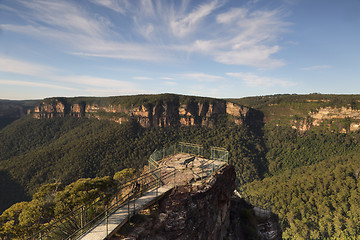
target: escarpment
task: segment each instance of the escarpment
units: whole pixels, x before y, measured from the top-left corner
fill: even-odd
[[[179,97],[174,97],[171,99],[161,99],[151,102],[147,101],[132,104],[112,103],[108,104],[100,103],[78,99],[76,103],[73,98],[53,98],[44,100],[29,113],[38,119],[70,116],[75,117],[85,117],[90,118],[105,119],[120,123],[127,122],[131,120],[136,120],[142,127],[160,127],[180,125],[192,126],[197,125],[211,127],[216,122],[217,118],[223,115],[230,115],[235,124],[243,124],[249,122],[252,117],[253,109],[223,100],[215,99],[200,100],[189,98],[179,99]]]
[[[202,183],[197,183],[178,186],[173,189],[154,206],[150,209],[145,210],[137,216],[137,221],[130,230],[120,229],[110,240],[125,239],[161,240],[170,239],[229,239],[233,240],[258,239],[270,239],[274,240],[281,239],[282,232],[276,215],[269,211],[263,210],[266,211],[266,216],[261,216],[257,213],[259,208],[254,207],[241,198],[234,194],[235,184],[235,172],[234,167],[230,165],[226,165],[220,169],[206,181]]]
[[[324,107],[320,108],[315,111],[310,111],[306,118],[297,120],[292,120],[291,125],[292,123],[292,128],[299,130],[300,132],[304,132],[314,127],[324,126],[331,131],[335,131],[343,133],[352,132],[360,130],[360,110],[351,108],[352,107],[346,107],[344,106],[340,108],[338,107]]]

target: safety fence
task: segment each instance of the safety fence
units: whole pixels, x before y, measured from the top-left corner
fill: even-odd
[[[46,227],[42,229],[27,239],[28,240],[38,239],[42,240],[59,239],[77,239],[100,222],[106,220],[106,227],[108,217],[113,213],[123,206],[128,205],[128,217],[136,213],[135,204],[135,199],[141,196],[151,189],[158,188],[165,184],[165,179],[169,185],[169,178],[173,177],[173,183],[175,187],[175,178],[176,170],[168,172],[159,167],[158,161],[170,155],[180,153],[184,153],[200,157],[204,156],[204,149],[201,145],[180,142],[169,147],[154,151],[149,158],[149,171],[146,173],[127,182],[120,187],[109,191],[113,198],[99,198],[76,209],[59,219],[55,220]],[[205,179],[219,169],[222,165],[213,165],[214,161],[219,161],[228,162],[228,151],[225,149],[212,147],[210,150],[211,154],[211,159],[207,161],[201,173],[197,174],[200,179]],[[138,184],[142,187],[134,192],[134,187]],[[130,203],[133,199],[134,205],[133,210],[131,210]]]
[[[178,143],[173,145],[162,149],[160,150],[155,150],[150,156],[148,161],[149,165],[149,170],[151,171],[159,167],[159,166],[157,162],[165,157],[179,153],[184,153],[199,156],[203,156],[204,152],[203,148],[201,145],[186,143],[180,142]]]
[[[27,239],[28,240],[38,239],[42,240],[59,239],[76,239],[78,238],[100,222],[106,220],[106,227],[108,217],[118,209],[128,204],[128,217],[136,213],[135,207],[131,211],[130,202],[132,199],[135,205],[135,199],[141,196],[146,192],[154,188],[159,188],[164,180],[173,176],[175,180],[175,170],[162,175],[157,179],[150,178],[151,175],[161,171],[161,169],[157,169],[152,172],[149,172],[129,181],[120,188],[116,189],[118,191],[110,202],[108,199],[100,198],[90,203],[84,205],[76,209],[62,218],[57,220],[45,228],[42,229]],[[141,188],[134,191],[135,183],[140,183]],[[120,193],[127,189],[128,191],[123,194]]]
[[[178,143],[173,145],[162,149],[160,150],[155,150],[150,156],[148,162],[149,166],[149,170],[151,171],[159,167],[158,161],[168,156],[180,153],[191,154],[189,155],[199,156],[203,157],[205,153],[204,151],[204,147],[200,145],[196,144],[187,143],[181,142]],[[228,151],[226,149],[217,147],[211,147],[210,150],[210,160],[214,160],[221,161],[228,163],[229,155]]]
[[[210,159],[212,160],[216,160],[221,161],[228,163],[229,157],[229,153],[226,149],[217,147],[211,147],[210,151],[211,153]]]

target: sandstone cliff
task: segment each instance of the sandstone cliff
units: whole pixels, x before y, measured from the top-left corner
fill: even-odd
[[[102,104],[83,101],[79,103],[73,103],[72,99],[62,98],[54,98],[45,100],[28,113],[31,114],[37,119],[69,116],[78,117],[84,117],[102,119],[106,119],[120,123],[126,122],[132,119],[137,120],[142,127],[153,127],[157,126],[161,127],[168,126],[179,125],[179,124],[188,126],[199,125],[211,127],[215,123],[218,116],[226,114],[230,115],[236,124],[242,124],[250,121],[252,109],[247,107],[238,105],[224,100],[211,99],[211,101],[188,99],[182,101],[177,98],[173,98],[169,100],[161,99],[155,102],[146,102],[142,104],[132,104],[128,107],[123,104]]]
[[[275,227],[271,228],[272,234],[267,234],[269,228],[261,227],[263,223],[261,217],[257,214],[253,207],[240,198],[234,195],[235,183],[235,172],[232,166],[227,165],[221,169],[213,176],[204,183],[199,185],[188,185],[180,186],[172,190],[169,194],[159,201],[157,209],[150,215],[145,216],[142,222],[137,224],[130,232],[122,235],[121,231],[111,239],[122,239],[126,237],[129,239],[150,239],[154,240],[177,239],[212,239],[216,240],[221,239],[235,239],[239,240],[252,239],[281,239],[281,230],[276,215],[269,213],[268,215],[274,218],[272,222]]]
[[[356,109],[352,109],[351,107],[343,107],[339,108],[333,107],[324,107],[316,110],[316,111],[308,113],[308,117],[304,119],[294,120],[292,122],[292,127],[299,130],[300,132],[304,132],[310,129],[315,126],[320,126],[325,123],[328,130],[341,132],[343,133],[360,130],[360,110]]]

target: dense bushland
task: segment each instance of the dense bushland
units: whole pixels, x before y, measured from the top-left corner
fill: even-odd
[[[43,119],[35,119],[28,117],[17,121],[0,131],[0,169],[6,176],[6,184],[0,184],[0,195],[6,195],[10,190],[15,197],[4,199],[0,210],[4,210],[16,201],[29,200],[31,195],[44,183],[60,182],[67,184],[81,178],[111,176],[117,171],[126,168],[133,168],[138,169],[147,164],[147,159],[153,151],[180,141],[201,144],[208,150],[212,145],[229,149],[231,162],[236,166],[237,171],[245,181],[250,181],[258,178],[264,171],[263,143],[260,138],[245,126],[238,126],[230,123],[226,117],[217,120],[216,126],[211,128],[196,126],[191,127],[181,126],[165,128],[153,128],[143,129],[135,120],[122,125],[109,121],[101,121],[93,119],[67,117],[63,118]]]
[[[285,171],[281,174],[272,177],[268,177],[260,181],[257,180],[247,185],[245,191],[263,204],[270,203],[272,207],[272,211],[279,215],[283,229],[283,239],[357,239],[360,235],[360,158],[359,154],[352,154],[345,157],[333,157],[315,164]]]
[[[350,107],[355,110],[360,108],[359,95],[328,95],[312,94],[310,95],[282,95],[232,99],[231,101],[254,107],[264,114],[265,126],[255,125],[235,125],[225,116],[216,118],[214,127],[210,128],[198,126],[183,126],[143,129],[135,120],[121,125],[110,121],[70,117],[38,120],[28,117],[15,121],[0,131],[0,212],[20,201],[36,199],[35,194],[42,184],[61,184],[60,191],[68,184],[82,178],[113,176],[115,172],[128,168],[139,169],[145,165],[149,156],[153,151],[173,144],[180,141],[201,144],[207,150],[212,146],[225,147],[230,153],[230,163],[236,166],[238,186],[243,189],[243,193],[253,197],[257,202],[271,204],[274,212],[279,214],[284,230],[284,239],[357,239],[360,235],[360,132],[340,133],[336,131],[349,124],[350,119],[335,119],[301,134],[290,127],[290,120],[307,118],[310,111],[315,111],[321,107]],[[156,103],[160,101],[192,101],[189,97],[168,94],[163,96],[149,95],[138,96],[101,98],[75,98],[68,100],[72,103],[84,101],[100,104],[122,104],[133,106],[143,103]],[[4,213],[18,216],[26,203],[18,203]],[[205,98],[197,98],[196,101],[209,101]]]

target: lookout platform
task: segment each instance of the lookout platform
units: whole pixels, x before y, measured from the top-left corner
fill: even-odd
[[[174,187],[179,185],[192,184],[196,184],[201,180],[205,179],[215,171],[225,165],[227,163],[216,160],[209,160],[199,156],[194,156],[184,153],[181,153],[169,156],[158,162],[161,170],[157,175],[159,176],[159,181],[161,181],[161,187],[156,187],[146,192],[141,196],[138,197],[121,207],[112,214],[95,226],[78,239],[83,240],[102,240],[113,235],[116,231],[118,229],[126,223],[130,214],[135,214],[149,206],[163,196],[163,195]],[[172,172],[176,173],[170,177],[162,178],[162,176],[169,176]]]
[[[200,184],[219,169],[228,163],[228,153],[225,149],[219,148],[211,148],[210,159],[203,157],[204,153],[202,146],[193,144],[184,143],[180,143],[155,152],[149,157],[148,166],[139,177],[128,182],[115,194],[116,198],[111,201],[110,205],[103,206],[99,205],[98,207],[104,207],[105,210],[95,215],[91,213],[101,201],[99,198],[97,202],[85,205],[75,210],[67,216],[46,227],[27,239],[62,239],[101,240],[110,238],[119,229],[127,222],[130,217],[147,208],[163,197],[166,193],[175,187],[188,184]],[[69,231],[68,226],[72,226],[73,230]],[[90,219],[89,215],[94,215]]]

